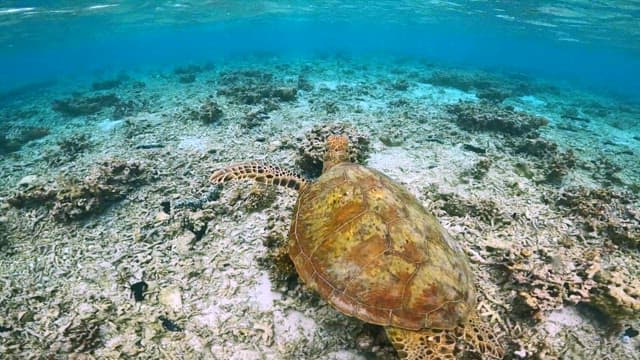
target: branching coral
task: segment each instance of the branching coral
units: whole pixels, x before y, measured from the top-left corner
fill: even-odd
[[[544,118],[537,116],[494,105],[487,102],[474,103],[470,102],[460,102],[447,106],[447,111],[455,116],[456,123],[462,128],[468,130],[497,132],[517,136],[537,137],[536,130],[548,124],[548,120]]]
[[[238,103],[248,105],[256,105],[270,100],[287,102],[296,100],[297,96],[297,88],[276,83],[272,74],[254,70],[247,70],[245,71],[226,72],[220,75],[219,82],[221,86],[217,93],[218,95],[225,96]]]
[[[584,228],[589,231],[604,235],[612,242],[621,246],[637,249],[640,249],[640,211],[634,204],[635,197],[628,193],[622,193],[604,188],[591,189],[583,187],[571,187],[560,192],[555,200],[555,204],[561,207],[565,212],[579,216]]]
[[[349,137],[350,143],[350,161],[363,164],[368,157],[371,150],[368,136],[359,132],[350,125],[337,123],[330,124],[322,124],[314,126],[310,131],[306,133],[304,139],[299,139],[301,144],[298,148],[298,157],[296,161],[297,165],[310,177],[316,177],[321,174],[326,144],[326,138],[330,135],[336,135],[343,134]]]
[[[230,204],[234,205],[238,204],[248,212],[253,212],[262,210],[269,207],[274,203],[277,193],[273,186],[266,186],[262,184],[250,184],[252,185],[247,185],[248,189],[245,187],[238,188],[235,192],[230,200]]]
[[[218,121],[223,117],[224,113],[222,109],[214,99],[213,96],[209,96],[200,102],[198,106],[194,108],[187,107],[182,110],[181,113],[177,114],[177,118],[181,120],[195,120],[200,121],[205,124],[210,124],[214,123]]]
[[[54,218],[60,221],[69,221],[79,219],[102,210],[112,203],[122,198],[138,184],[145,180],[144,168],[140,163],[131,161],[127,162],[119,160],[110,160],[103,163],[84,179],[75,178],[63,180],[59,186],[35,186],[25,191],[19,191],[8,199],[8,203],[13,206],[19,208],[45,206],[51,208],[51,213]]]
[[[21,126],[13,129],[0,129],[0,154],[9,153],[19,150],[23,145],[29,142],[49,135],[50,129],[43,127],[25,126]]]
[[[434,206],[441,209],[451,216],[461,217],[470,216],[478,219],[483,222],[488,224],[499,225],[509,224],[511,221],[510,217],[502,212],[496,203],[488,199],[466,199],[454,193],[445,193],[441,192],[434,186],[430,186],[425,189],[425,193],[428,198],[434,202]]]
[[[89,148],[91,145],[88,134],[77,134],[71,137],[66,138],[57,142],[58,151],[50,151],[45,154],[45,157],[50,165],[60,165],[72,161],[80,154]]]
[[[53,110],[66,116],[73,117],[95,114],[106,108],[115,106],[120,103],[120,99],[114,94],[102,94],[104,95],[89,96],[85,97],[81,96],[76,96],[61,100],[54,100],[52,106]]]

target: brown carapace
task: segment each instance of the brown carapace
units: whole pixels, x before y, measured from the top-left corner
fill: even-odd
[[[431,214],[405,189],[383,173],[348,161],[348,139],[343,136],[329,136],[327,143],[323,173],[316,181],[310,182],[278,167],[256,163],[236,164],[214,172],[210,181],[218,183],[239,179],[252,179],[263,183],[280,185],[300,190],[289,234],[289,254],[302,281],[340,312],[383,327],[401,359],[422,360],[456,359],[456,354],[468,351],[477,353],[486,359],[502,359],[504,349],[491,327],[480,319],[476,312],[475,288],[468,260],[461,248]]]

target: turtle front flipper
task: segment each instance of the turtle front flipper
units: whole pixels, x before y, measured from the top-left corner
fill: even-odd
[[[385,329],[388,337],[396,350],[400,359],[407,360],[455,360],[456,337],[453,330],[424,329],[415,331],[392,327],[386,327]]]
[[[277,185],[299,190],[303,188],[308,183],[305,179],[288,170],[274,166],[256,162],[249,162],[245,163],[234,164],[216,171],[210,177],[210,181],[215,184],[218,184],[234,180],[248,179],[252,179],[258,182],[270,185]]]

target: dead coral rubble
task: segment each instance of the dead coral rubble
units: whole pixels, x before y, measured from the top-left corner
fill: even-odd
[[[237,103],[248,105],[254,105],[269,101],[281,101],[286,102],[295,101],[297,97],[297,88],[280,83],[276,83],[272,74],[260,71],[251,70],[222,73],[219,79],[220,88],[217,93],[218,95],[225,96]]]
[[[465,91],[475,91],[478,98],[495,104],[501,103],[505,98],[524,95],[531,92],[530,85],[523,79],[515,79],[511,78],[507,80],[485,74],[477,73],[468,73],[452,71],[434,71],[429,78],[422,80],[436,86],[453,87]]]
[[[77,134],[75,135],[61,140],[57,142],[58,151],[49,151],[44,155],[49,165],[59,165],[71,162],[79,155],[89,148],[91,144],[88,134]]]
[[[209,96],[202,101],[196,108],[190,108],[188,107],[182,110],[182,112],[176,116],[181,120],[195,120],[200,121],[205,124],[210,124],[214,123],[218,121],[222,118],[224,114],[221,108],[218,104],[213,98],[213,96]]]
[[[583,187],[568,188],[545,200],[558,206],[566,213],[565,223],[572,224],[571,229],[582,233],[560,236],[557,243],[532,249],[526,247],[510,249],[505,256],[504,265],[508,269],[516,294],[514,311],[524,317],[540,320],[551,310],[561,308],[565,303],[584,304],[599,310],[614,324],[624,320],[636,318],[640,315],[640,282],[634,272],[633,258],[626,269],[614,263],[630,249],[635,252],[639,247],[640,218],[637,207],[633,205],[634,197],[607,189],[590,189]],[[612,251],[616,253],[615,259],[611,257]],[[616,245],[620,246],[622,251],[617,249]]]
[[[106,90],[110,90],[114,89],[118,87],[122,84],[125,79],[126,78],[122,78],[118,78],[93,82],[91,88],[95,91]]]
[[[518,111],[505,107],[500,107],[485,101],[478,103],[460,101],[460,102],[447,106],[446,110],[455,116],[455,122],[462,128],[466,130],[477,131],[489,131],[518,136],[537,137],[536,130],[548,124],[548,119]]]
[[[487,174],[491,167],[493,162],[492,162],[491,158],[487,157],[482,157],[477,161],[475,162],[473,166],[469,169],[463,172],[462,176],[470,176],[477,180],[482,179]]]
[[[640,314],[640,280],[626,269],[618,268],[613,268],[602,270],[595,274],[595,279],[598,285],[590,290],[593,305],[606,314],[614,321],[620,322],[629,319],[639,318]]]
[[[268,232],[262,244],[267,248],[266,254],[262,257],[258,259],[258,264],[268,270],[269,275],[274,284],[274,287],[285,294],[299,285],[298,276],[293,263],[289,256],[287,244],[288,244],[288,223],[291,221],[282,214],[271,214],[267,221],[267,228]]]
[[[0,217],[0,253],[2,253],[5,247],[9,244],[8,237],[7,219],[5,217],[1,216]]]
[[[602,235],[616,245],[634,249],[640,249],[640,211],[634,203],[635,197],[629,193],[623,193],[604,188],[591,189],[580,186],[565,189],[559,193],[554,203],[567,213],[579,216],[584,230]]]
[[[567,303],[588,305],[605,314],[612,326],[630,319],[637,318],[640,314],[640,281],[625,269],[604,265],[599,251],[574,247],[571,251],[576,252],[572,258],[564,257],[541,249],[538,253],[522,250],[518,253],[510,252],[511,261],[506,264],[515,285],[518,290],[514,310],[518,315],[539,321],[545,318],[546,313]]]
[[[425,188],[424,192],[429,199],[434,202],[434,207],[442,210],[451,216],[460,217],[470,216],[490,225],[505,225],[511,222],[511,217],[501,211],[498,206],[494,201],[487,199],[466,199],[454,193],[448,193],[440,192],[434,184]]]
[[[349,124],[332,123],[315,125],[310,131],[306,133],[304,138],[297,139],[297,143],[301,144],[298,148],[298,156],[296,163],[309,177],[318,177],[322,171],[323,161],[326,148],[326,140],[329,135],[338,135],[342,134],[348,136],[350,143],[350,161],[357,163],[364,164],[369,156],[371,151],[370,146],[370,141],[368,136],[359,132]]]
[[[545,248],[539,248],[534,251],[525,247],[519,249],[515,248],[508,251],[504,260],[504,265],[509,273],[512,284],[508,286],[513,288],[516,295],[514,299],[514,313],[519,316],[537,321],[543,320],[548,312],[561,307],[566,303],[591,303],[590,290],[598,285],[593,277],[601,268],[601,261],[600,254],[596,251],[582,251],[567,242],[564,252],[575,251],[580,253],[580,258],[573,256],[569,257],[558,254]]]
[[[14,129],[0,129],[0,155],[17,151],[25,144],[31,141],[47,136],[50,131],[48,128],[42,127],[26,126],[22,126]]]
[[[271,206],[276,199],[277,193],[273,186],[267,186],[263,184],[252,184],[245,187],[238,187],[229,201],[230,205],[240,204],[246,212],[254,212],[263,210]]]
[[[145,173],[142,164],[132,161],[110,160],[104,162],[92,171],[90,175],[82,179],[73,178],[64,180],[57,186],[35,186],[25,191],[20,191],[8,199],[8,203],[17,208],[24,208],[44,206],[50,208],[51,216],[60,221],[68,221],[80,219],[103,210],[114,202],[121,199],[136,186],[145,181]]]
[[[96,114],[106,108],[113,107],[119,104],[120,100],[116,95],[111,93],[112,94],[107,94],[91,96],[76,96],[61,100],[54,100],[52,106],[53,110],[66,116],[73,117],[83,116]]]

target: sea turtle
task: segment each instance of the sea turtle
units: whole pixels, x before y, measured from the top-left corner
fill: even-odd
[[[322,174],[316,181],[310,182],[282,168],[254,162],[237,164],[215,171],[209,180],[216,184],[238,179],[252,179],[262,183],[281,185],[298,190],[299,195],[289,233],[288,252],[302,281],[340,312],[383,327],[401,359],[456,359],[456,352],[472,351],[488,359],[502,358],[504,350],[490,326],[482,322],[476,312],[476,297],[472,274],[466,255],[461,248],[433,216],[404,188],[382,173],[348,161],[348,139],[344,136],[329,136]]]

